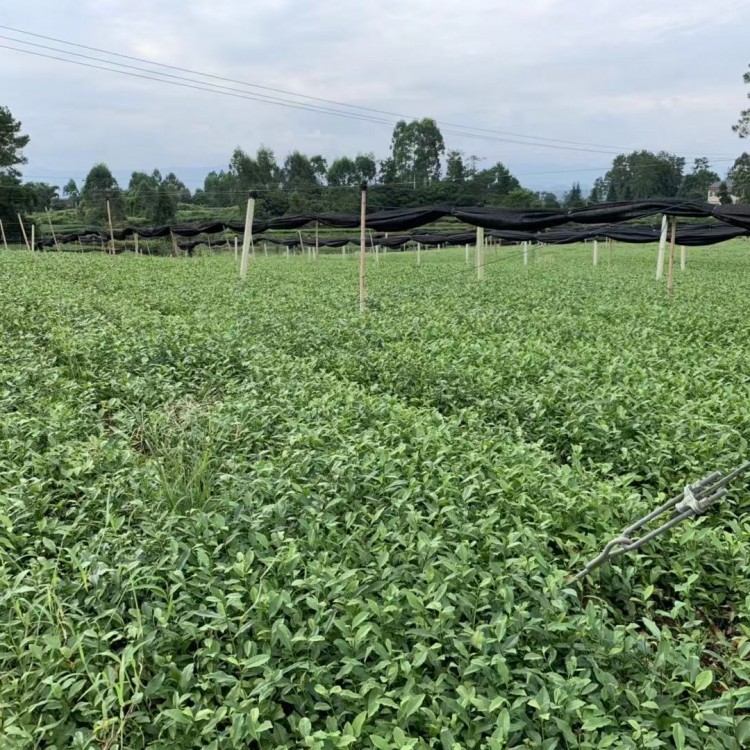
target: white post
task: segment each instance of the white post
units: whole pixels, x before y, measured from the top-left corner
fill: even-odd
[[[417,242],[417,265],[421,265],[421,243]]]
[[[252,229],[254,216],[255,198],[253,194],[249,195],[247,204],[243,240],[243,244],[241,260],[240,273],[241,279],[245,279],[247,275],[249,254],[252,241]]]
[[[298,235],[300,246],[301,255],[305,255],[305,248],[300,230],[298,230]],[[309,258],[309,247],[308,249],[308,260]]]
[[[316,219],[315,226],[315,247],[314,256],[317,261],[319,254],[319,223]]]
[[[289,258],[290,258],[290,248],[289,244],[287,244],[285,245],[286,249],[286,257]]]
[[[342,257],[345,257],[346,253],[346,245],[342,245],[341,251],[342,255]]]
[[[3,245],[5,250],[7,251],[8,249],[7,241],[5,232],[2,220],[0,220],[0,233],[2,236]]]
[[[465,265],[469,267],[469,245],[468,242],[465,246]]]
[[[238,239],[237,235],[235,235],[234,240],[234,260],[235,262],[239,259]]]
[[[134,233],[135,250],[135,254],[138,255],[140,254],[139,241],[139,237],[138,232]]]
[[[528,242],[524,241],[523,245],[523,249],[524,265],[528,266],[529,262],[529,251]]]
[[[31,245],[32,251],[35,251],[35,223],[32,222],[31,227]]]
[[[686,270],[686,247],[681,245],[680,250],[680,266],[682,271]]]
[[[360,312],[363,313],[366,308],[366,211],[367,189],[367,183],[363,182],[361,185],[360,227],[360,247],[359,270],[359,304]]]
[[[267,243],[265,242],[263,242],[263,249],[264,255],[266,258],[268,254],[267,249]]]
[[[106,203],[110,233],[110,253],[115,256],[115,246],[112,217],[109,199]]]
[[[482,280],[484,277],[484,227],[476,227],[476,266],[477,280]]]
[[[662,215],[662,223],[658,254],[657,260],[656,279],[660,280],[663,275],[666,250],[668,226],[668,220],[666,215]]]
[[[670,250],[668,268],[668,297],[671,298],[674,287],[674,270],[675,248],[677,217],[672,217],[671,226],[671,231]]]
[[[598,246],[598,240],[594,238],[593,245],[593,264],[594,266],[598,266],[599,257]]]

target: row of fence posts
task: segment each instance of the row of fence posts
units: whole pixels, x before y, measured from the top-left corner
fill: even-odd
[[[670,245],[667,288],[668,296],[672,296],[674,289],[675,248],[677,218],[663,215],[657,259],[656,279],[661,280],[663,276],[668,236]],[[367,182],[360,184],[361,195],[360,208],[359,300],[360,311],[365,311],[367,299],[366,274],[366,230]],[[250,191],[247,203],[240,268],[240,278],[244,280],[247,276],[250,253],[255,256],[252,233],[256,194]],[[484,277],[486,243],[483,227],[476,227],[476,244],[475,257],[476,277],[480,282]],[[35,224],[31,225],[31,241],[28,237],[20,212],[18,218],[24,242],[28,250],[35,248]],[[109,253],[115,255],[115,239],[110,204],[107,200],[106,205],[110,234]],[[315,225],[315,248],[308,247],[308,251],[316,260],[319,256],[319,225],[316,220]],[[599,266],[599,240],[593,239],[593,266]],[[60,249],[48,209],[46,209],[48,222],[56,249]],[[685,246],[680,247],[680,269],[685,271],[687,259]],[[523,265],[529,265],[529,243],[523,241]],[[4,226],[0,219],[0,233],[5,251],[8,247]],[[375,250],[376,262],[379,262],[379,254],[370,229],[370,242]],[[170,230],[174,253],[178,255],[177,242],[174,233]],[[234,260],[238,260],[238,237],[234,237]],[[608,257],[611,262],[613,240],[607,239]],[[470,264],[469,243],[465,247],[465,266]],[[421,243],[417,243],[417,265],[421,265]],[[139,236],[135,233],[135,252],[139,255]],[[304,253],[305,247],[299,230],[300,249]],[[342,246],[342,255],[346,255],[346,249]],[[264,242],[263,249],[267,256],[267,249]],[[289,245],[285,251],[289,257]]]

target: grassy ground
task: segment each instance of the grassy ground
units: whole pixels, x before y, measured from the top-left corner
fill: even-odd
[[[488,251],[485,282],[477,283],[461,249],[422,253],[390,253],[368,263],[369,311],[358,314],[356,256],[258,257],[244,286],[230,254],[179,259],[12,251],[0,255],[0,731],[3,747],[268,748],[743,747],[749,732],[746,482],[737,484],[730,503],[573,588],[565,581],[624,526],[690,481],[741,462],[750,432],[750,349],[746,346],[750,283],[748,244],[740,242],[689,251],[672,300],[654,279],[655,247],[618,246],[593,269],[590,245],[538,249],[526,268],[517,247]]]

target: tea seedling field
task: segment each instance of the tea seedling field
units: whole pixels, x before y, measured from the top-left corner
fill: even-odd
[[[15,252],[0,254],[0,743],[8,748],[507,748],[740,748],[750,737],[747,481],[720,508],[571,588],[565,580],[627,524],[708,471],[730,469],[746,456],[750,422],[750,256],[745,241],[692,251],[671,303],[653,276],[655,248],[619,246],[594,269],[587,247],[542,248],[527,268],[514,248],[488,252],[485,282],[476,283],[460,249],[425,253],[418,268],[412,254],[388,254],[368,268],[370,310],[359,315],[355,257],[257,258],[243,286],[230,256],[183,259]]]

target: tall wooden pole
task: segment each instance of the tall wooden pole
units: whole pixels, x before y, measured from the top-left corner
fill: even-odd
[[[50,213],[48,208],[44,208],[47,216],[49,226],[52,236],[55,247],[58,252],[60,251],[60,247],[58,243],[54,229],[52,223]]]
[[[482,280],[484,277],[484,227],[476,227],[476,266],[477,280]]]
[[[249,254],[252,241],[252,230],[254,217],[255,199],[255,193],[250,193],[248,198],[246,212],[240,271],[240,277],[244,280],[247,275]]]
[[[28,250],[32,250],[31,249],[23,221],[20,213],[17,214],[23,237],[25,245]]]
[[[666,215],[662,215],[662,223],[657,260],[656,279],[660,280],[663,275],[667,239],[668,225],[668,220]]]
[[[113,228],[112,216],[111,212],[110,203],[108,199],[106,202],[108,218],[110,233],[110,254],[115,255],[115,244]]]
[[[680,247],[680,263],[681,271],[686,270],[686,248],[684,245]]]
[[[361,191],[360,220],[360,246],[359,269],[359,309],[362,314],[366,308],[366,216],[367,194],[367,182],[362,182],[360,187]]]
[[[8,246],[5,232],[2,220],[0,220],[0,234],[2,235],[2,239],[4,248],[7,252]]]
[[[676,217],[672,217],[670,248],[668,271],[668,295],[671,299],[674,287],[674,271],[675,251],[676,225],[677,221]]]

